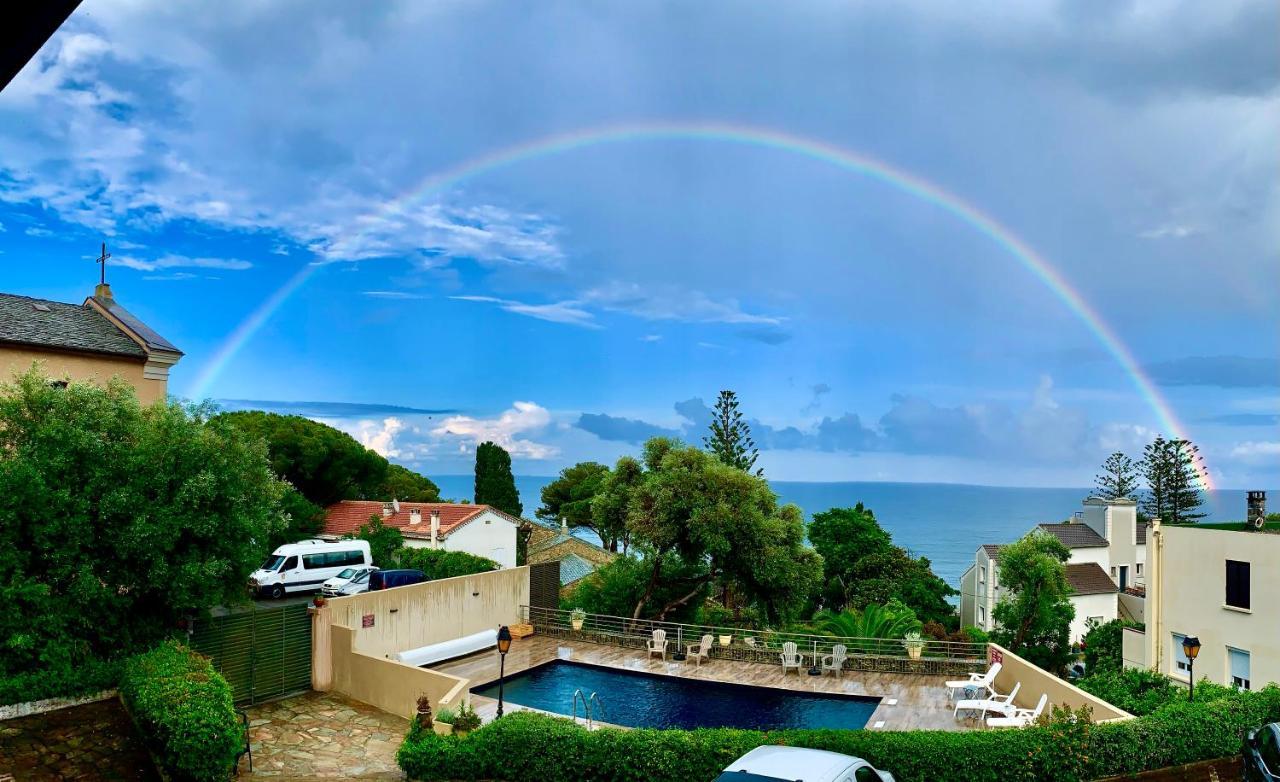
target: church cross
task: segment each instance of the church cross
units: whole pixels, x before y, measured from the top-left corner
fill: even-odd
[[[102,245],[102,254],[94,260],[101,265],[100,283],[105,285],[105,275],[106,261],[112,256],[106,251],[105,242]]]

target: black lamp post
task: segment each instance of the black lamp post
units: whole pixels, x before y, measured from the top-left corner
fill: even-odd
[[[505,658],[510,648],[512,640],[512,636],[508,626],[502,625],[499,629],[497,637],[497,648],[500,655],[500,669],[497,717],[502,717],[504,712],[503,705],[503,690],[505,671]]]
[[[1188,664],[1190,684],[1189,700],[1194,700],[1194,663],[1201,647],[1201,643],[1198,637],[1192,636],[1185,637],[1182,643],[1184,654],[1188,660]]]

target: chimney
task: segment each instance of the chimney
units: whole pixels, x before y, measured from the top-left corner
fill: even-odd
[[[419,508],[414,508],[410,510],[410,525],[419,525],[421,522],[421,512]]]
[[[382,515],[385,519],[389,517],[393,514],[393,507],[392,503],[388,502],[383,502]]]
[[[107,302],[113,301],[113,295],[109,284],[104,282],[96,285],[93,296],[97,299]]]
[[[392,502],[393,512],[398,514],[400,511],[400,504],[398,499],[393,498]]]
[[[561,517],[561,530],[562,534],[569,535],[569,530],[567,521],[567,517]]]
[[[430,535],[430,541],[433,548],[437,547],[440,524],[440,514],[438,510],[432,510],[430,516],[431,520]]]
[[[1255,529],[1262,529],[1265,523],[1266,514],[1265,499],[1266,498],[1265,491],[1257,490],[1252,490],[1247,492],[1247,501],[1246,524]]]

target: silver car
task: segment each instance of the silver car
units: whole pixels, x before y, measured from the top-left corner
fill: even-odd
[[[327,580],[322,584],[321,593],[328,597],[336,597],[366,591],[368,576],[376,567],[358,567],[346,568],[337,575]],[[364,579],[358,583],[365,584],[362,589],[351,591],[344,591],[345,587],[352,585],[358,579]]]
[[[761,746],[752,750],[728,766],[715,782],[895,782],[891,773],[877,770],[866,761],[859,758],[823,750],[784,746]]]

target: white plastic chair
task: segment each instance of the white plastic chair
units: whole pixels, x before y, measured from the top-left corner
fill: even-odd
[[[1011,692],[1006,695],[999,695],[993,692],[988,698],[966,699],[957,701],[953,716],[958,717],[961,710],[980,712],[980,718],[985,718],[990,711],[1003,716],[1011,716],[1017,709],[1014,701],[1020,689],[1021,683],[1017,682]]]
[[[713,638],[712,634],[705,634],[699,643],[687,645],[687,658],[694,660],[699,668],[701,660],[709,657],[710,650],[713,646]]]
[[[823,672],[829,671],[835,671],[837,675],[842,676],[844,663],[847,658],[847,647],[842,644],[838,644],[832,647],[832,654],[823,656],[821,662],[821,668]]]
[[[787,642],[783,644],[783,650],[780,656],[784,675],[789,669],[794,668],[799,676],[803,664],[803,658],[797,651],[797,645],[793,642]]]
[[[1002,667],[1002,663],[994,662],[986,673],[982,674],[970,673],[968,679],[947,681],[945,685],[948,689],[948,699],[954,698],[957,692],[969,688],[994,694],[993,686],[997,675]]]
[[[987,726],[994,728],[1021,728],[1033,724],[1042,714],[1047,702],[1047,694],[1043,694],[1034,710],[1022,709],[1016,709],[1013,714],[1001,717],[988,717]]]
[[[650,658],[654,654],[658,654],[665,662],[665,655],[667,650],[668,642],[666,638],[666,630],[658,629],[652,632],[652,638],[647,643],[648,654]]]

